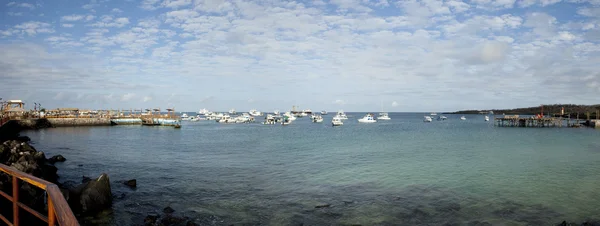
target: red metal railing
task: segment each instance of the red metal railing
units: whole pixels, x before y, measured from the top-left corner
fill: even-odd
[[[13,212],[12,223],[4,216],[0,215],[0,220],[10,226],[19,226],[19,210],[22,209],[30,213],[39,219],[45,222],[50,226],[54,226],[57,222],[59,226],[79,226],[78,222],[59,189],[57,185],[33,176],[22,172],[12,167],[0,164],[0,171],[12,176],[12,196],[0,191],[0,195],[13,202]],[[19,181],[25,182],[46,191],[47,195],[47,205],[48,215],[46,216],[34,210],[19,202]]]

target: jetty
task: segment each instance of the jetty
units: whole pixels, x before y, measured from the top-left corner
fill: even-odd
[[[505,115],[504,117],[494,118],[495,125],[499,127],[561,127],[565,126],[570,127],[577,127],[574,125],[579,125],[579,123],[571,122],[570,120],[566,120],[562,118],[554,117],[519,117],[519,115]]]

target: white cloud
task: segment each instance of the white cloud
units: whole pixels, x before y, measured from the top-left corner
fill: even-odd
[[[121,96],[121,101],[128,101],[135,97],[137,95],[133,93],[128,93]]]
[[[396,107],[400,105],[395,101],[394,100],[391,104],[392,107]]]
[[[87,15],[85,18],[86,21],[90,21],[94,19],[96,17],[93,15]]]
[[[108,16],[104,15],[106,16],[102,16],[100,21],[97,22],[90,25],[88,26],[97,27],[116,27],[120,28],[126,26],[128,23],[129,25],[129,19],[124,17],[116,18],[110,17],[112,16]]]
[[[336,100],[331,103],[338,105],[344,105],[347,103],[343,100],[338,99]]]
[[[67,21],[71,22],[78,21],[84,19],[85,16],[83,15],[77,15],[73,14],[75,15],[62,16],[61,19],[63,21]]]
[[[143,0],[140,6],[140,8],[147,10],[154,10],[158,8],[157,4],[161,1],[159,0]]]
[[[114,8],[110,11],[113,13],[123,13],[123,10],[122,10],[118,8]]]
[[[28,3],[19,3],[21,4],[16,4],[16,6],[25,8],[34,9],[36,8],[36,6],[32,4]]]
[[[190,5],[191,3],[192,5],[192,0],[165,0],[161,5],[168,8],[178,8]]]
[[[69,28],[74,27],[74,24],[62,24],[62,28],[63,27]]]
[[[21,16],[24,14],[21,12],[16,13],[14,12],[8,12],[7,15],[12,16]]]

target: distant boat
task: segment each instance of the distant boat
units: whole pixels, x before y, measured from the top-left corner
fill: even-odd
[[[466,117],[465,116],[461,116],[460,120],[466,120]]]
[[[278,115],[280,115],[280,111],[278,110],[276,110],[272,113],[277,116]]]
[[[262,113],[261,112],[256,110],[257,109],[253,109],[248,112],[251,116],[262,116]]]
[[[441,115],[438,117],[438,120],[442,121],[440,120],[445,120],[448,118],[445,116]]]
[[[229,114],[234,115],[237,113],[235,109],[230,109],[229,112]]]
[[[438,114],[434,112],[429,115],[433,116],[436,116]]]
[[[485,117],[485,121],[489,121],[489,116],[486,115]]]
[[[379,120],[391,120],[391,119],[388,114],[389,113],[383,112],[381,112],[377,118]]]
[[[283,119],[281,122],[282,125],[287,125],[291,124],[293,120],[290,120],[290,116],[289,118],[286,114],[285,116],[284,114]]]
[[[344,120],[348,119],[348,118],[344,112],[343,110],[340,110],[336,113],[338,114],[334,117],[338,117],[340,119]]]
[[[315,116],[314,114],[313,121],[313,122],[318,123],[324,122],[323,121],[323,117],[320,115],[316,114]]]
[[[184,113],[184,114],[181,115],[181,120],[185,121],[190,120],[189,116],[188,115]]]
[[[329,113],[326,111],[321,111],[321,115],[326,115]]]
[[[357,122],[364,123],[372,123],[376,122],[375,118],[374,118],[373,114],[369,113],[367,114],[362,118],[357,120],[359,121]]]
[[[339,126],[343,125],[343,123],[342,119],[336,116],[336,118],[335,116],[332,120],[332,126]]]
[[[208,111],[208,110],[204,108],[205,109],[202,109],[197,113],[201,115],[206,115],[210,113],[210,111]]]
[[[432,122],[432,118],[429,116],[424,116],[424,122]]]

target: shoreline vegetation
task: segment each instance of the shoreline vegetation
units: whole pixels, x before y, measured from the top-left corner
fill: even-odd
[[[591,120],[592,119],[596,119],[597,115],[600,110],[600,104],[592,105],[559,104],[552,104],[548,105],[544,105],[532,107],[521,108],[507,109],[498,109],[476,110],[463,110],[452,112],[446,112],[442,114],[488,114],[489,111],[493,111],[496,115],[500,114],[513,115],[535,115],[540,114],[542,106],[543,108],[544,115],[559,116],[567,117],[576,118],[579,113],[579,119],[586,119],[588,113]],[[564,114],[560,114],[563,107],[564,109]]]
[[[110,218],[113,206],[113,201],[119,201],[127,198],[124,194],[116,195],[112,193],[111,186],[125,186],[131,188],[134,192],[137,185],[136,179],[126,180],[118,180],[111,183],[108,176],[103,173],[95,179],[84,176],[81,183],[73,181],[59,181],[58,166],[68,159],[59,154],[46,158],[45,152],[36,150],[30,143],[30,137],[20,136],[18,132],[8,134],[0,132],[0,163],[13,167],[21,171],[43,179],[58,185],[81,225],[107,225],[106,217]],[[184,226],[205,225],[215,225],[214,220],[208,221],[202,217],[189,217],[184,214],[177,214],[175,210],[168,206],[163,209],[148,213],[147,217],[136,219],[133,225],[156,226],[180,225]],[[40,212],[44,212],[45,206],[43,196],[43,191],[23,184],[20,193],[20,202]],[[0,173],[0,190],[7,192],[11,187],[10,178]],[[568,222],[564,221],[553,225],[567,226],[572,225],[600,225],[600,222],[592,221],[587,221],[580,223]],[[0,205],[0,214],[5,216],[10,215],[12,203],[3,201]],[[23,225],[44,225],[43,222],[39,222],[34,218],[26,218],[21,221]],[[314,206],[315,210],[334,208],[330,203]],[[417,208],[412,214],[416,214],[419,220],[425,212]],[[487,222],[472,221],[479,225],[492,225]],[[460,210],[460,206],[448,208],[452,211]],[[268,224],[268,221],[257,224],[259,225]],[[420,193],[426,194],[428,190],[424,190]],[[108,221],[118,225],[120,222]],[[222,225],[239,225],[226,223]],[[307,222],[297,222],[301,225]]]

